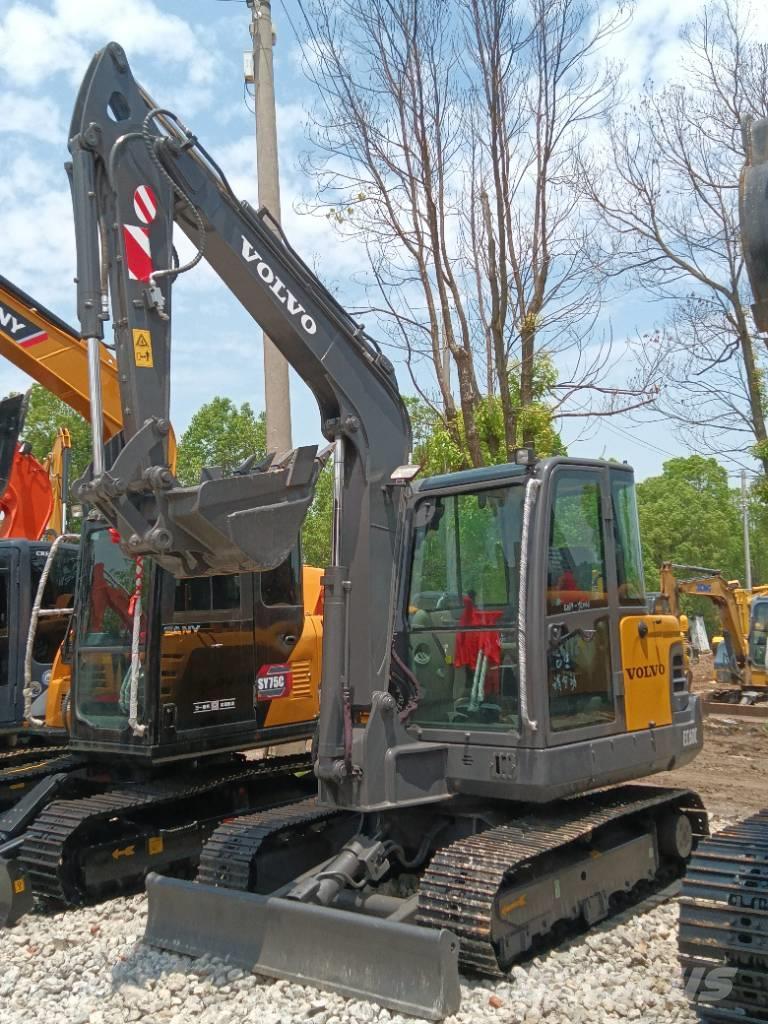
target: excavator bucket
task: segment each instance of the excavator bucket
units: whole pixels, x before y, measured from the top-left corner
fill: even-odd
[[[193,956],[211,955],[258,974],[335,991],[345,996],[373,1001],[398,1012],[436,1021],[459,1011],[458,939],[448,930],[427,928],[385,918],[149,874],[147,881],[149,904],[145,940],[153,946]]]
[[[218,468],[204,469],[199,484],[181,488],[160,468],[155,478],[161,482],[151,494],[134,492],[120,493],[115,481],[135,479],[138,466],[151,462],[152,426],[150,422],[127,443],[105,475],[94,479],[88,474],[74,485],[73,492],[82,500],[97,506],[126,543],[129,556],[148,555],[176,577],[273,570],[290,555],[312,500],[320,464],[316,445],[297,448],[277,461],[270,455],[257,466],[248,465],[227,476]]]

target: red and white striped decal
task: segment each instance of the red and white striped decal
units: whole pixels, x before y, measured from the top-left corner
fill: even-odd
[[[157,212],[157,202],[153,191],[149,186],[141,185],[134,191],[133,202],[134,208],[136,215],[143,224],[149,224],[155,219]]]
[[[129,276],[130,280],[148,281],[153,269],[152,260],[150,251],[149,228],[133,225],[123,225],[124,243]]]
[[[27,336],[19,342],[20,347],[26,348],[31,347],[48,339],[48,332],[41,330],[35,334]]]

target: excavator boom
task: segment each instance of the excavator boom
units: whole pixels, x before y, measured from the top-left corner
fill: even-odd
[[[74,329],[5,277],[0,274],[0,355],[36,381],[86,419],[90,419],[91,410],[88,383],[88,365],[86,348]],[[122,430],[122,415],[115,359],[105,346],[101,348],[100,358],[102,389],[103,437],[105,441]]]
[[[217,469],[207,470],[199,485],[183,489],[168,470],[165,446],[169,405],[171,286],[183,269],[174,266],[172,238],[175,221],[314,392],[320,409],[322,432],[335,445],[336,509],[333,564],[325,575],[324,696],[319,742],[320,763],[329,769],[343,753],[342,706],[370,706],[373,693],[388,687],[398,528],[403,520],[402,489],[391,480],[394,470],[407,461],[411,442],[410,425],[391,364],[323,286],[268,219],[237,200],[220,170],[176,117],[158,107],[134,79],[122,48],[112,43],[93,58],[78,95],[70,131],[71,177],[78,256],[78,309],[84,338],[102,337],[107,267],[125,424],[125,446],[110,471],[96,472],[79,493],[98,508],[126,541],[130,554],[148,554],[177,576],[270,569],[286,558],[311,500],[319,464],[314,449],[303,449],[225,479]]]

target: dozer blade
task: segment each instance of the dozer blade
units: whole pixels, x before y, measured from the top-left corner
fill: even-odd
[[[458,939],[447,929],[432,929],[309,904],[164,877],[153,873],[147,877],[148,913],[145,940],[153,946],[194,956],[210,955],[259,974],[333,990],[345,996],[369,1000],[399,1012],[437,1021],[459,1010]]]

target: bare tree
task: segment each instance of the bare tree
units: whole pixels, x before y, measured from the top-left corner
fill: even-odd
[[[534,401],[535,360],[546,355],[559,370],[551,401],[558,416],[609,414],[642,405],[656,397],[650,374],[623,387],[614,386],[616,363],[609,341],[597,331],[606,274],[591,257],[597,226],[586,218],[575,186],[581,153],[593,124],[604,118],[614,101],[618,72],[599,58],[602,45],[627,22],[627,7],[620,2],[607,16],[598,0],[469,0],[460,6],[444,0],[317,0],[312,10],[312,56],[307,67],[320,96],[309,125],[315,147],[307,162],[317,182],[319,205],[347,232],[364,240],[376,288],[370,305],[388,325],[390,339],[402,352],[417,392],[438,411],[457,438],[463,432],[472,465],[484,461],[477,418],[484,396],[497,395],[504,414],[504,454],[533,439],[525,411]]]
[[[614,259],[634,284],[664,302],[665,318],[656,331],[643,339],[642,351],[660,367],[666,386],[656,406],[694,450],[727,456],[745,466],[754,455],[768,475],[768,450],[763,346],[757,342],[739,242],[738,183],[744,156],[741,123],[744,116],[768,113],[768,47],[750,41],[748,8],[731,0],[713,0],[683,32],[682,82],[658,90],[649,83],[637,104],[610,122],[608,157],[602,170],[584,160],[583,182],[603,220],[613,233],[613,249],[600,255]]]

